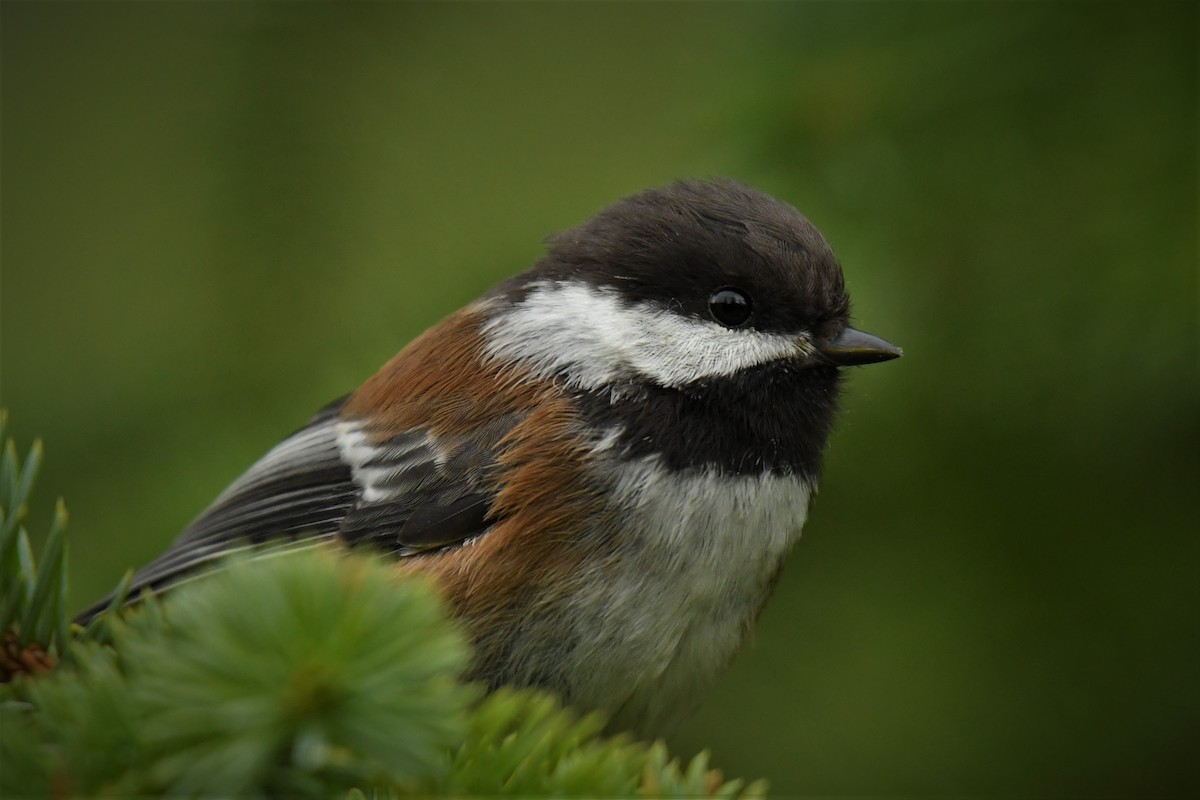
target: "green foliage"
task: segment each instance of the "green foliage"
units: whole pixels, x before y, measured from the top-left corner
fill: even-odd
[[[34,559],[28,533],[22,524],[28,514],[28,502],[42,459],[42,446],[39,440],[32,445],[22,468],[14,441],[6,436],[7,412],[0,410],[0,441],[3,445],[3,453],[0,457],[0,636],[6,636],[4,657],[17,659],[18,666],[25,647],[34,643],[47,653],[54,653],[67,638],[66,593],[67,549],[65,539],[67,514],[61,499],[57,504],[52,523],[39,560]],[[7,660],[0,667],[0,671],[6,670]]]
[[[709,769],[706,752],[697,755],[685,769],[669,757],[665,744],[634,742],[623,736],[600,738],[604,717],[594,713],[580,718],[560,708],[554,698],[535,691],[500,690],[487,696],[471,713],[467,738],[456,754],[445,780],[430,787],[437,793],[463,796],[508,795],[566,795],[674,797],[743,797],[764,795],[767,785],[760,781],[744,788],[743,781],[723,782],[720,773]]]
[[[223,573],[180,590],[163,610],[152,600],[112,626],[114,650],[91,642],[74,653],[75,666],[19,688],[34,710],[28,717],[52,754],[55,773],[64,776],[74,791],[200,795],[323,795],[357,786],[409,784],[434,774],[464,730],[464,709],[475,693],[456,682],[468,655],[464,641],[444,620],[432,594],[415,580],[397,581],[383,567],[358,559],[332,566],[328,556],[309,554],[232,563]]]
[[[163,604],[149,597],[107,627],[112,646],[93,641],[77,641],[64,665],[49,676],[9,685],[0,705],[0,788],[11,794],[166,794],[189,796],[372,796],[536,794],[662,797],[739,796],[741,782],[724,783],[702,754],[684,768],[669,758],[664,745],[601,737],[603,719],[597,715],[578,718],[547,695],[531,691],[500,691],[484,697],[478,686],[460,682],[470,654],[464,638],[444,616],[434,590],[422,579],[401,575],[378,559],[307,550],[235,560],[219,573],[175,590]]]

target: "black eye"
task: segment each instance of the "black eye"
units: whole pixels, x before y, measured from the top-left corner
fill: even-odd
[[[739,327],[748,321],[752,312],[752,305],[749,296],[740,290],[732,288],[724,288],[716,291],[709,297],[709,310],[715,320],[728,327]]]

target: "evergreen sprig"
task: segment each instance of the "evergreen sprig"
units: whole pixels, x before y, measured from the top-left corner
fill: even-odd
[[[178,589],[164,607],[150,599],[111,626],[113,647],[81,643],[70,664],[44,679],[17,685],[18,698],[28,703],[24,725],[5,727],[32,729],[50,755],[45,783],[70,786],[71,793],[170,794],[189,796],[324,796],[358,787],[412,787],[440,771],[452,746],[463,739],[465,711],[478,692],[457,681],[469,653],[462,637],[445,619],[434,594],[420,580],[401,580],[373,560],[309,553],[233,561],[218,574]]]
[[[603,737],[600,715],[578,717],[536,691],[500,690],[489,695],[458,680],[470,656],[464,638],[444,615],[434,590],[419,578],[402,577],[379,560],[317,551],[235,560],[219,573],[176,590],[162,606],[152,597],[111,625],[112,647],[93,642],[78,643],[69,662],[49,676],[13,685],[0,709],[0,787],[18,794],[170,794],[188,796],[333,796],[350,792],[382,797],[445,795],[738,796],[741,782],[724,783],[701,755],[686,768],[669,759],[664,746]]]
[[[28,514],[29,500],[42,459],[43,449],[40,441],[33,442],[22,466],[14,441],[7,436],[7,412],[0,410],[0,440],[4,449],[0,457],[0,638],[0,682],[20,673],[45,671],[51,667],[57,654],[69,637],[66,597],[67,544],[65,539],[67,513],[61,499],[57,503],[49,534],[45,541],[40,559],[35,559],[29,536],[23,524]]]
[[[605,720],[598,712],[581,717],[560,706],[552,696],[533,690],[502,689],[488,695],[469,715],[467,736],[442,780],[429,786],[432,794],[473,797],[497,795],[512,796],[560,796],[693,798],[702,797],[736,798],[764,796],[768,787],[762,780],[746,786],[742,780],[725,782],[720,772],[708,767],[708,753],[699,753],[686,767],[670,757],[665,744],[633,741],[626,736],[602,737]]]

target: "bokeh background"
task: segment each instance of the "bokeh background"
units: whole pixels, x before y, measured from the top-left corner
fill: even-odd
[[[126,567],[149,559],[232,478],[324,402],[354,387],[417,332],[539,256],[543,236],[572,225],[621,195],[680,176],[732,175],[791,201],[821,226],[843,261],[860,325],[905,347],[904,360],[855,372],[813,516],[752,642],[693,722],[670,741],[681,755],[708,747],[729,776],[769,777],[777,794],[1195,795],[1200,734],[1200,560],[1197,320],[1197,12],[1193,3],[881,3],[564,5],[240,3],[5,3],[2,8],[2,395],[22,443],[42,435],[48,451],[35,530],[59,493],[72,509],[73,602],[80,607],[110,589]]]

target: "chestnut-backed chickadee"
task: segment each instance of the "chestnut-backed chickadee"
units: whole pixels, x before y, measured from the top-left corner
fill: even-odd
[[[419,336],[354,393],[329,405],[235,481],[159,558],[136,574],[135,587],[162,590],[242,546],[280,539],[330,539],[391,554],[403,568],[431,573],[475,641],[474,677],[490,685],[533,685],[556,691],[569,705],[607,710],[613,727],[654,734],[668,729],[691,710],[747,637],[804,522],[837,404],[841,368],[895,358],[897,347],[848,326],[849,302],[838,261],[817,229],[793,207],[736,182],[688,182],[626,197],[582,225],[552,238],[545,258]]]

